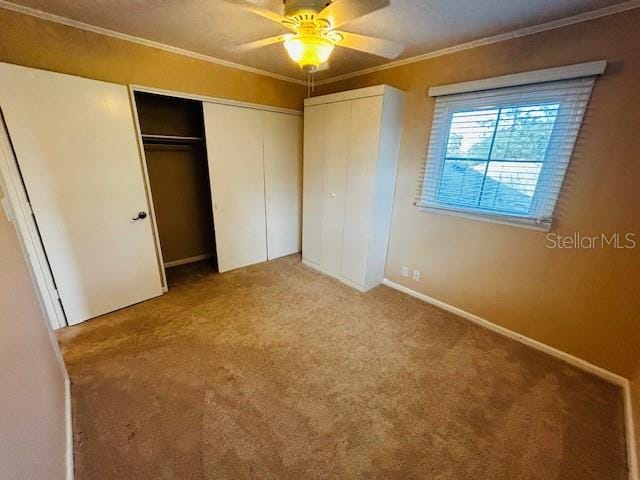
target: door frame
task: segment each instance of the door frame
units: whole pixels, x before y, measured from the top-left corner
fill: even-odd
[[[16,229],[24,255],[32,275],[43,311],[52,329],[56,330],[68,325],[58,294],[55,283],[31,208],[12,145],[4,118],[0,113],[0,183],[5,196],[2,203],[6,214]]]
[[[131,105],[135,123],[134,127],[135,129],[142,166],[143,177],[147,198],[149,205],[149,218],[151,222],[156,246],[158,265],[161,275],[163,292],[167,292],[168,288],[164,263],[159,237],[154,204],[152,196],[150,180],[148,175],[147,160],[145,153],[135,97],[135,92],[148,93],[182,99],[233,106],[271,112],[301,116],[305,115],[303,110],[285,108],[245,102],[189,93],[143,86],[136,84],[128,84]]]

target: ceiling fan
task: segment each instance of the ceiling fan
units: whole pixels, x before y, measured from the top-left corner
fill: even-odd
[[[292,32],[287,34],[267,38],[244,44],[236,48],[241,51],[268,46],[282,42],[291,59],[307,72],[311,73],[328,68],[328,60],[335,46],[348,48],[390,59],[396,58],[403,49],[403,45],[389,40],[338,30],[343,25],[361,16],[386,7],[390,4],[390,0],[283,0],[284,7],[282,15],[259,6],[256,0],[228,0],[248,11],[281,24]]]

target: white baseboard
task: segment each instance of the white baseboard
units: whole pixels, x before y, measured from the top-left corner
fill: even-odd
[[[66,480],[74,480],[74,473],[73,434],[72,415],[71,392],[71,383],[68,377],[65,380],[65,411],[66,433]]]
[[[639,480],[640,476],[640,465],[638,465],[636,437],[637,432],[635,430],[634,415],[631,394],[630,382],[627,380],[623,386],[625,407],[626,438],[629,475],[629,480]]]
[[[172,261],[163,263],[165,268],[169,268],[177,266],[184,265],[208,259],[213,258],[214,254],[205,254],[186,258]]]
[[[630,387],[628,379],[560,350],[491,322],[481,317],[416,291],[385,278],[382,283],[389,287],[407,294],[461,317],[483,327],[536,349],[601,378],[622,388],[624,397],[625,413],[625,426],[629,475],[629,480],[639,480],[638,473],[638,461],[636,451],[636,445]]]

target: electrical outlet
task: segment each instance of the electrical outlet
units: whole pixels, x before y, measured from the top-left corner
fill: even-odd
[[[407,266],[403,266],[401,272],[402,276],[407,277],[408,277],[409,272],[409,268]]]
[[[421,272],[418,270],[414,270],[413,273],[413,278],[415,281],[419,281],[420,279]]]

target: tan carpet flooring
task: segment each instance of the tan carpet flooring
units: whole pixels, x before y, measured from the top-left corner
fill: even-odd
[[[62,331],[60,338],[72,383],[76,480],[169,479],[571,479],[626,479],[623,403],[620,389],[545,355],[382,285],[364,295],[307,267],[295,256],[219,275],[203,263],[171,271],[169,294]]]

